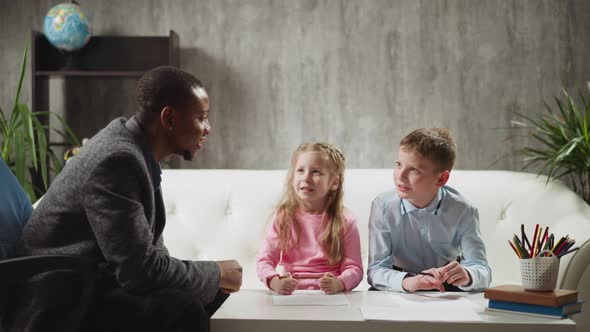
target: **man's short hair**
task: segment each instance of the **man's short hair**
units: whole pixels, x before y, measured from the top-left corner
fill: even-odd
[[[446,128],[421,128],[415,130],[402,139],[399,146],[406,152],[417,152],[434,163],[438,171],[447,170],[451,170],[454,164],[456,153],[456,147],[454,141],[449,132]]]
[[[140,118],[159,113],[165,106],[170,106],[178,110],[182,110],[190,104],[196,97],[194,91],[197,88],[203,88],[202,84],[196,77],[189,73],[174,67],[168,66],[160,66],[148,71],[139,79],[136,90],[138,109],[136,113]]]

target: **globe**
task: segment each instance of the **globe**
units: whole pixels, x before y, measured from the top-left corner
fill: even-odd
[[[65,51],[74,51],[83,47],[89,40],[91,36],[91,27],[85,14],[80,9],[79,5],[74,1],[71,3],[65,3],[59,4],[50,9],[46,15],[44,21],[44,34],[49,42],[58,49]]]

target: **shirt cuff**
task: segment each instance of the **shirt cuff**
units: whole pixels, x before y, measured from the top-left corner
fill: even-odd
[[[395,274],[393,279],[396,281],[391,283],[391,284],[396,286],[395,288],[389,289],[391,290],[401,292],[407,292],[405,293],[409,292],[403,288],[403,281],[406,277],[408,274],[408,272],[399,272]]]
[[[408,273],[404,272],[394,271],[397,273],[391,273],[390,277],[386,277],[380,281],[373,279],[372,282],[372,286],[377,289],[383,291],[387,291],[408,292],[402,288],[402,284],[403,280]]]
[[[265,277],[265,283],[268,289],[272,290],[272,287],[271,289],[270,284],[271,280],[275,277],[277,277],[280,275],[277,273],[273,273],[275,274],[271,274]]]
[[[463,266],[464,269],[466,270],[470,277],[471,281],[471,283],[467,286],[459,286],[458,288],[464,291],[471,291],[476,289],[478,287],[474,287],[474,286],[479,284],[479,280],[477,280],[477,274],[474,273],[473,270],[468,267]]]
[[[356,285],[355,286],[351,285],[351,281],[350,278],[343,277],[342,275],[341,275],[336,278],[340,280],[341,280],[344,286],[344,292],[347,292],[353,289]]]

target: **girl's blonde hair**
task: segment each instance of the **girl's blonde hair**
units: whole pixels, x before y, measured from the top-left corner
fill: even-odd
[[[320,239],[320,244],[324,252],[328,254],[328,264],[335,264],[340,263],[344,255],[344,248],[343,239],[345,229],[343,199],[343,184],[345,165],[345,159],[343,153],[337,148],[330,144],[318,142],[312,143],[305,143],[299,146],[292,155],[291,162],[286,181],[285,190],[281,200],[276,209],[276,220],[279,231],[279,248],[284,251],[298,242],[300,233],[300,226],[295,217],[295,213],[300,205],[299,199],[293,187],[293,182],[296,164],[299,155],[304,152],[320,152],[324,154],[329,163],[329,169],[332,175],[340,177],[337,189],[329,193],[325,209],[322,216],[322,222],[327,216],[328,220],[326,228]],[[292,229],[295,233],[295,239],[291,239]]]

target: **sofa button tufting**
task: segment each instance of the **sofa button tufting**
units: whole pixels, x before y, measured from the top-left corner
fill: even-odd
[[[166,213],[169,215],[174,215],[176,212],[176,205],[173,203],[168,206],[166,206]]]
[[[501,210],[500,213],[499,218],[497,222],[498,223],[506,219],[507,215],[507,211],[511,205],[512,203],[511,199],[510,201],[507,202]]]

